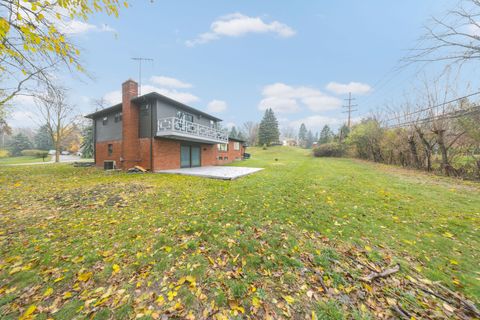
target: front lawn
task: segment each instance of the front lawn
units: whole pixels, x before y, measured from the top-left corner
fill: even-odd
[[[162,319],[163,314],[171,318],[220,319],[234,318],[363,319],[402,317],[446,319],[474,317],[475,307],[468,304],[467,299],[479,302],[480,290],[480,189],[479,185],[355,160],[312,158],[307,151],[296,148],[275,147],[267,150],[251,148],[252,159],[236,164],[241,166],[264,167],[264,171],[233,181],[223,181],[192,177],[154,174],[130,174],[64,166],[0,167],[0,318],[30,317],[64,319],[83,317],[98,319]],[[398,263],[401,271],[370,281],[366,279],[371,273],[395,269]]]
[[[36,157],[32,156],[24,156],[12,157],[0,158],[0,165],[21,164],[31,163],[42,162],[49,162],[52,156],[48,155],[44,160],[41,158]]]

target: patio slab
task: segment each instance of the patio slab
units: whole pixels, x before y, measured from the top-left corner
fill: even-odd
[[[174,174],[196,176],[216,179],[227,180],[232,180],[263,170],[263,168],[237,167],[225,166],[203,166],[205,167],[183,168],[179,169],[163,170],[157,171],[158,173],[169,174]]]

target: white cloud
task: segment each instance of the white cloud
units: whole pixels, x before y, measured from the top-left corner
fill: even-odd
[[[371,92],[372,89],[370,85],[358,82],[351,82],[347,84],[343,84],[335,82],[330,82],[326,87],[326,89],[334,93],[339,94],[345,94],[349,93],[362,95]]]
[[[9,116],[7,120],[8,124],[12,127],[31,127],[36,125],[34,119],[39,118],[35,116],[35,114],[29,111],[13,111]]]
[[[329,96],[316,89],[311,87],[301,86],[296,87],[287,85],[283,83],[275,83],[264,87],[262,94],[264,97],[260,102],[258,106],[259,110],[264,110],[267,108],[272,108],[275,112],[282,113],[294,113],[300,111],[303,105],[307,107],[312,111],[319,112],[331,110],[339,108],[342,104],[341,100],[335,97]]]
[[[215,113],[219,113],[225,111],[227,108],[227,104],[225,101],[217,100],[213,100],[207,104],[207,111],[210,112]]]
[[[100,32],[116,32],[116,30],[106,24],[102,24],[101,26],[94,25],[83,21],[77,20],[69,20],[65,22],[58,23],[58,28],[60,32],[69,35],[77,35],[86,33],[91,31]]]
[[[187,104],[195,102],[200,100],[199,98],[191,93],[187,92],[183,92],[173,89],[157,87],[155,86],[146,84],[141,86],[141,94],[143,95],[152,92],[156,92],[177,101]],[[103,98],[112,105],[119,104],[122,100],[122,95],[120,90],[116,91],[106,93]]]
[[[345,122],[344,119],[341,119],[333,117],[329,117],[317,115],[313,115],[302,119],[296,120],[290,122],[290,126],[294,128],[299,128],[303,122],[307,128],[313,132],[320,131],[324,125],[328,125],[332,127],[339,126]]]
[[[155,84],[163,87],[174,88],[190,88],[193,86],[189,83],[187,83],[175,78],[163,76],[152,76],[150,79],[151,82]]]
[[[204,44],[222,37],[239,37],[251,33],[272,33],[285,38],[295,35],[295,32],[292,28],[285,24],[275,21],[268,23],[264,21],[259,17],[252,17],[244,15],[240,13],[235,13],[223,16],[213,22],[210,27],[210,31],[199,35],[195,39],[186,41],[186,45],[192,47],[199,44]]]

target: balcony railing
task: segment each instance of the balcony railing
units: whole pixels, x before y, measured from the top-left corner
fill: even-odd
[[[193,140],[206,141],[216,143],[228,143],[228,132],[214,128],[174,117],[170,117],[168,118],[163,118],[158,120],[157,131],[157,136],[170,136],[187,139],[190,138]]]

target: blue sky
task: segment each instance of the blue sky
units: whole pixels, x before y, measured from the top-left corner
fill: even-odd
[[[138,80],[138,64],[130,59],[139,56],[155,59],[153,63],[145,62],[143,69],[143,93],[155,90],[222,118],[225,124],[239,126],[246,121],[260,121],[265,107],[273,107],[282,126],[290,126],[297,130],[300,123],[305,122],[312,131],[319,131],[325,123],[337,128],[345,119],[341,106],[349,91],[353,91],[358,107],[357,117],[400,97],[410,86],[415,75],[409,69],[398,74],[390,72],[422,34],[422,27],[432,15],[437,16],[455,5],[456,1],[439,0],[373,1],[284,1],[274,0],[252,1],[133,1],[130,8],[121,10],[119,19],[99,15],[84,23],[70,24],[69,34],[82,49],[82,59],[93,79],[64,73],[58,79],[71,89],[71,99],[80,114],[86,114],[94,109],[90,99],[103,97],[113,103],[118,100],[121,83],[129,78]],[[13,126],[28,126],[33,107],[24,100],[20,109],[12,114],[11,122]]]

